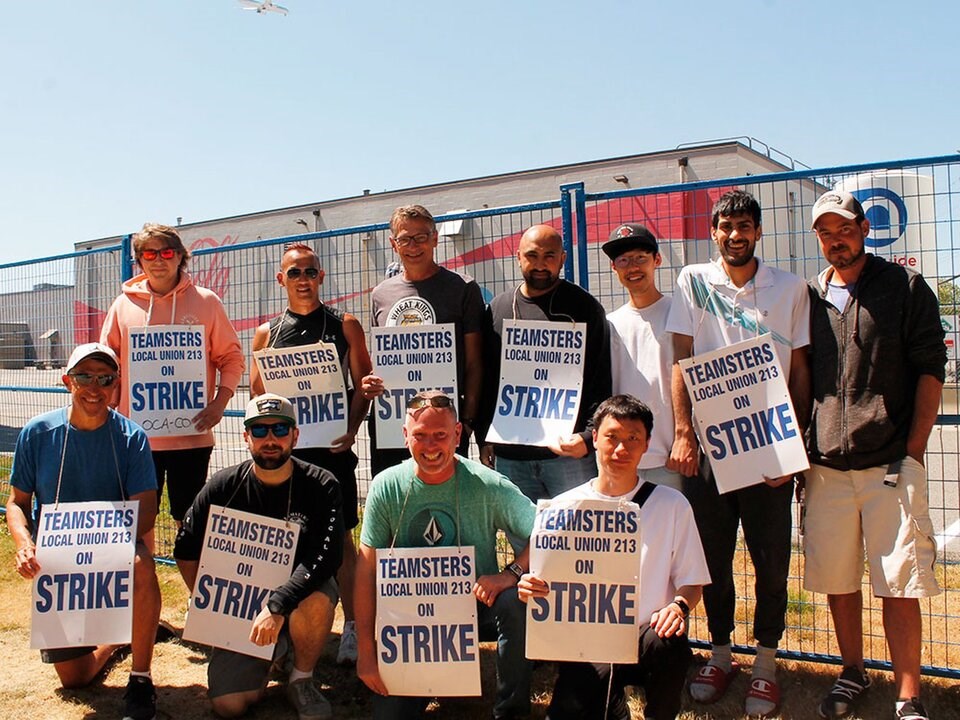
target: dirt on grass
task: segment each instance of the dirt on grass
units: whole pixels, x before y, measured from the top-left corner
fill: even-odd
[[[123,695],[130,667],[129,656],[119,655],[90,687],[79,690],[61,691],[53,668],[40,662],[38,651],[29,649],[30,585],[13,572],[13,544],[4,526],[0,533],[0,580],[5,590],[0,596],[0,657],[6,658],[0,684],[0,718],[51,718],[67,720],[122,717]],[[206,695],[206,649],[174,639],[157,644],[152,671],[158,694],[158,718],[181,720],[199,720],[213,717]],[[783,661],[779,664],[783,703],[778,719],[793,720],[816,718],[816,706],[830,687],[839,668],[832,665]],[[357,720],[372,716],[370,694],[349,667],[339,667],[334,662],[343,619],[338,610],[334,633],[316,672],[338,720]],[[495,685],[495,645],[484,643],[481,650],[484,694],[483,698],[447,699],[431,704],[426,718],[458,720],[477,720],[491,718],[493,689]],[[750,655],[738,658],[745,667],[721,702],[710,706],[696,706],[685,693],[681,720],[721,720],[743,718],[742,702],[749,684]],[[960,718],[960,681],[923,678],[923,698],[929,712],[939,720]],[[893,717],[894,693],[891,673],[870,671],[874,685],[852,717],[867,720]],[[161,564],[158,569],[164,601],[162,618],[176,628],[182,628],[188,594],[175,568]],[[295,720],[296,716],[286,700],[282,683],[269,686],[266,698],[247,717],[256,720]],[[555,666],[546,663],[535,670],[531,719],[544,718],[555,676]],[[642,692],[630,702],[634,718],[642,718]],[[706,660],[699,652],[691,674]],[[802,599],[795,602],[800,613],[808,612]]]

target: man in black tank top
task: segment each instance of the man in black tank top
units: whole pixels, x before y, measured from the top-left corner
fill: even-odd
[[[281,315],[258,327],[254,335],[252,349],[292,347],[320,343],[334,343],[343,373],[348,402],[347,433],[334,440],[330,448],[296,448],[294,456],[328,470],[336,477],[341,486],[345,530],[343,562],[337,575],[345,621],[337,661],[341,664],[356,662],[356,637],[354,629],[353,588],[356,554],[352,533],[358,522],[358,496],[355,470],[359,459],[352,450],[356,434],[368,410],[369,400],[354,391],[372,367],[362,327],[355,316],[328,307],[320,301],[319,292],[324,276],[318,257],[310,245],[293,243],[285,247],[277,280],[286,289],[288,306]],[[250,379],[251,395],[256,396],[266,391],[256,362],[252,362]]]

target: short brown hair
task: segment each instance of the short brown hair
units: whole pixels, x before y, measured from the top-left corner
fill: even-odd
[[[170,226],[154,223],[145,223],[140,231],[133,236],[133,248],[135,257],[139,265],[141,253],[145,244],[152,239],[162,240],[169,247],[181,253],[181,259],[178,267],[181,271],[186,268],[190,255],[176,229]]]
[[[301,241],[289,242],[283,246],[283,251],[281,257],[281,265],[286,254],[293,252],[299,252],[308,253],[314,256],[317,262],[317,266],[320,267],[320,261],[318,253],[309,245]]]
[[[428,221],[432,232],[436,230],[436,224],[432,215],[425,207],[416,204],[401,206],[395,209],[390,220],[390,226],[391,232],[394,236],[398,231],[398,227],[400,222],[407,219],[423,219]]]

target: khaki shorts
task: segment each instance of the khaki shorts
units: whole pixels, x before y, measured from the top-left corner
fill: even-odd
[[[881,466],[860,470],[841,471],[814,464],[806,474],[806,512],[804,542],[804,588],[810,591],[837,595],[860,591],[864,567],[864,547],[869,565],[872,589],[877,597],[919,598],[937,595],[940,591],[935,575],[936,545],[929,515],[925,468],[908,455],[903,459],[895,487],[883,483],[889,468]]]

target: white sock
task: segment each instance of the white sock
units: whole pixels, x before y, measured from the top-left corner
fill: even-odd
[[[761,645],[757,645],[757,655],[753,666],[752,677],[771,681],[775,681],[776,677],[776,648],[769,648]]]
[[[145,677],[152,680],[152,676],[150,670],[142,672],[138,671],[131,671],[130,674],[131,677]]]
[[[289,683],[291,683],[304,679],[312,677],[312,671],[302,671],[294,667],[291,671],[289,678]]]
[[[732,667],[731,643],[723,645],[713,645],[711,657],[707,664],[718,667],[725,672],[729,672]]]

